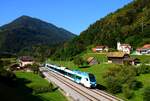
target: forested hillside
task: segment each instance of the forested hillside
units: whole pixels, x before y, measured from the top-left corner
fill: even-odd
[[[43,46],[52,46],[56,44],[62,43],[65,41],[69,40],[76,35],[62,28],[59,28],[54,25],[41,20],[36,18],[34,18],[27,16],[22,16],[20,17],[8,24],[4,25],[0,27],[0,52],[4,52],[17,53],[21,51],[22,50],[28,50],[30,51],[33,47],[34,46],[40,45]]]
[[[73,40],[67,43],[65,43],[62,49],[57,51],[54,56],[54,59],[58,59],[59,58],[63,59],[67,58],[72,59],[72,57],[84,51],[90,45],[107,45],[111,48],[115,48],[116,46],[117,41],[119,41],[131,44],[133,47],[134,48],[138,47],[146,43],[150,43],[150,0],[133,0],[133,2],[129,3],[130,4],[124,6],[123,8],[119,9],[113,13],[108,14],[107,16],[101,19],[96,21],[95,23],[91,25],[84,31],[80,33],[80,36],[75,37]]]

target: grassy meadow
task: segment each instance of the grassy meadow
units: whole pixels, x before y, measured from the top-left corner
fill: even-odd
[[[75,70],[79,70],[81,71],[93,73],[96,77],[97,83],[101,85],[105,86],[105,81],[104,83],[103,75],[107,70],[108,68],[113,67],[116,65],[114,64],[107,64],[107,59],[106,54],[96,53],[84,53],[86,54],[81,54],[81,55],[85,60],[89,57],[94,57],[101,63],[96,65],[90,66],[88,68],[88,66],[84,68],[85,67],[81,68],[76,65],[71,61],[53,61],[49,59],[48,62],[51,63],[56,64],[60,66],[64,66],[69,68],[70,69]],[[143,87],[139,89],[134,91],[134,95],[133,98],[129,99],[124,98],[124,97],[122,93],[118,94],[115,95],[125,100],[126,101],[143,101],[143,96],[142,96],[144,88],[147,86],[149,86],[150,82],[150,74],[143,74],[139,76],[137,76],[137,80],[142,82],[143,86]],[[150,62],[150,56],[146,55],[140,56],[135,55],[131,55],[131,57],[139,58],[141,61],[141,63],[145,63],[146,62],[147,64],[149,60]]]
[[[31,93],[33,92],[29,92],[29,89],[33,89],[36,87],[47,87],[49,84],[50,83],[46,80],[42,78],[38,75],[36,74],[31,73],[33,72],[16,72],[16,75],[19,80],[18,82],[19,86],[17,88],[19,91],[22,90],[20,91],[24,90],[23,93],[27,92]],[[41,100],[38,101],[42,100],[40,101],[67,101],[67,99],[57,90],[53,91],[55,92],[44,93],[36,94],[31,94],[31,95],[35,96]],[[25,94],[26,99],[31,99],[27,101],[32,101],[33,99],[33,101],[36,99],[29,98],[31,97],[27,95],[27,97]],[[24,89],[24,88],[28,88],[28,89]],[[26,84],[23,86],[21,85]]]

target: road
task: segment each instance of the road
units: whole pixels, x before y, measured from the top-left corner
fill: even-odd
[[[55,72],[49,71],[51,70],[47,70],[44,68],[39,69],[42,71],[48,81],[50,81],[54,83],[62,89],[66,94],[68,96],[74,100],[75,101],[124,101],[120,99],[115,97],[116,96],[113,96],[101,90],[95,89],[91,89],[83,87],[83,86],[76,83],[63,76],[62,74]]]

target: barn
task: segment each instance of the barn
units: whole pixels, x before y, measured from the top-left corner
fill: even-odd
[[[98,64],[98,63],[97,59],[93,57],[89,57],[87,60],[87,61],[89,65],[93,65]]]
[[[140,60],[139,59],[130,57],[130,55],[126,53],[122,52],[109,52],[108,54],[107,52],[108,63],[121,64],[125,64],[126,63],[132,65],[136,65],[140,63]]]

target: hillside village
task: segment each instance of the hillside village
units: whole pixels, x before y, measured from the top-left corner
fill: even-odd
[[[129,44],[122,44],[119,42],[117,42],[117,46],[115,47],[117,47],[116,51],[110,52],[110,51],[108,47],[108,46],[103,45],[101,46],[99,45],[94,48],[92,48],[93,53],[99,53],[104,54],[102,53],[106,54],[108,60],[108,64],[109,63],[121,64],[128,63],[132,65],[136,65],[140,64],[140,59],[136,58],[134,58],[132,57],[133,53],[135,55],[150,55],[150,44],[145,44],[142,48],[138,48],[135,50],[133,50],[132,46]]]
[[[133,0],[132,2],[98,20],[85,29],[84,31],[80,32],[80,35],[76,35],[62,28],[33,17],[25,16],[24,15],[9,23],[0,27],[0,97],[2,101],[10,101],[10,99],[15,101],[96,101],[103,101],[103,97],[112,101],[135,101],[149,101],[150,97],[150,0]]]

